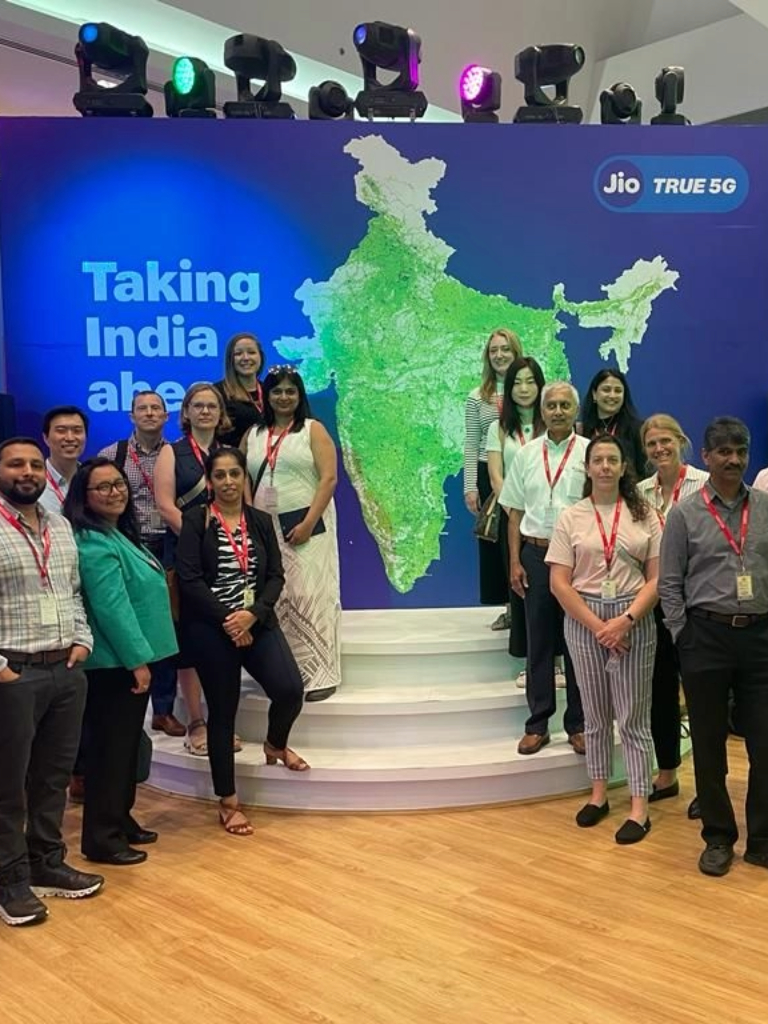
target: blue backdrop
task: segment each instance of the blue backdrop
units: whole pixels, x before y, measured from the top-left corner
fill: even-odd
[[[640,413],[673,412],[697,443],[708,418],[726,412],[744,417],[754,433],[752,475],[765,462],[768,377],[764,328],[768,315],[764,241],[768,225],[768,133],[761,128],[542,128],[537,126],[379,125],[308,123],[7,119],[0,122],[0,228],[7,379],[25,432],[39,434],[41,413],[52,404],[74,402],[91,412],[90,452],[125,434],[133,386],[160,387],[173,409],[190,382],[221,377],[224,346],[234,331],[253,330],[265,344],[269,362],[296,362],[306,377],[314,411],[338,441],[344,465],[338,495],[344,607],[472,605],[478,599],[474,547],[462,499],[461,460],[464,396],[479,380],[481,346],[494,327],[512,326],[551,376],[569,373],[580,389],[602,365],[625,366]]]

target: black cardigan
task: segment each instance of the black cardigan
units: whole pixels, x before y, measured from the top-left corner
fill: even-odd
[[[210,589],[218,574],[218,520],[211,515],[209,526],[205,526],[206,508],[197,506],[184,513],[176,557],[176,567],[181,593],[181,621],[186,624],[200,618],[221,625],[233,611],[221,603]],[[279,547],[270,515],[247,505],[244,509],[250,543],[257,556],[258,563],[255,602],[251,610],[256,616],[260,625],[270,629],[277,624],[274,606],[284,586],[284,575]]]

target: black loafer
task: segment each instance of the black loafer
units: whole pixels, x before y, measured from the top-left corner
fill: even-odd
[[[646,819],[645,823],[641,824],[633,820],[628,819],[615,834],[615,841],[620,845],[629,845],[637,843],[643,840],[651,829],[651,823],[650,819]]]
[[[127,840],[130,845],[148,845],[157,842],[159,834],[155,831],[145,829],[141,829],[137,831],[130,833],[126,836]]]
[[[577,813],[575,819],[577,826],[583,828],[587,828],[595,826],[608,815],[610,809],[608,800],[601,805],[596,805],[592,803],[585,804]]]
[[[709,844],[700,856],[698,865],[701,872],[708,876],[721,877],[727,874],[734,858],[734,851],[732,846],[726,845]]]
[[[657,787],[654,783],[652,792],[648,798],[648,803],[656,802],[678,796],[680,791],[679,782],[677,780],[670,785],[665,787]]]
[[[88,857],[89,861],[116,866],[132,866],[146,861],[148,856],[146,852],[129,848],[129,849],[118,851],[114,853],[95,857]]]
[[[743,858],[745,862],[755,866],[766,868],[768,868],[768,852],[757,853],[747,850],[744,854]]]
[[[689,805],[687,811],[687,816],[689,820],[699,820],[702,818],[698,797],[694,797],[694,798]]]

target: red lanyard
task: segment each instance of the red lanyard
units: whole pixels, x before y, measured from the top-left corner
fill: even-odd
[[[749,514],[749,502],[748,493],[745,497],[742,508],[740,526],[740,537],[738,546],[730,529],[714,505],[706,489],[702,486],[701,493],[708,510],[715,520],[719,528],[733,550],[743,563],[743,556],[748,532]]]
[[[594,430],[593,438],[602,434],[608,434],[611,436],[616,436],[617,425],[615,422],[609,427],[604,425],[600,425]]]
[[[274,427],[270,426],[267,433],[266,458],[272,475],[275,469],[279,450],[286,436],[293,429],[293,422],[292,420],[282,432],[273,446],[272,441],[274,434]]]
[[[263,391],[260,382],[257,380],[255,384],[255,397],[253,397],[251,392],[247,392],[251,401],[259,413],[263,414],[264,403],[263,402]]]
[[[687,466],[681,465],[677,481],[672,493],[671,499],[667,509],[678,502],[683,484],[686,477],[687,470]],[[657,507],[656,510],[659,521],[662,528],[665,526],[665,513],[666,509]],[[657,474],[657,480],[655,490],[660,493],[661,489]]]
[[[202,450],[190,431],[188,435],[188,441],[195,457],[203,469],[205,468],[205,462]]]
[[[48,468],[46,468],[46,476],[48,485],[51,487],[60,503],[63,504],[65,500],[65,495],[62,491],[59,485],[53,478]]]
[[[608,540],[602,520],[595,503],[593,495],[591,498],[594,511],[602,541],[606,565],[606,569],[610,572],[616,545],[620,516],[622,506],[623,502],[621,497],[618,498],[615,508],[611,533],[610,541]]]
[[[150,494],[154,499],[154,489],[153,480],[146,472],[140,462],[135,446],[129,443],[129,454],[133,463],[139,471]],[[198,445],[195,455],[201,462],[201,458],[199,454],[200,450]],[[193,440],[190,435],[190,444]]]
[[[244,575],[248,577],[248,537],[247,526],[244,511],[241,511],[240,524],[242,546],[238,547],[234,536],[218,507],[214,503],[211,507],[213,513],[217,518],[223,529],[231,546],[233,552]]]
[[[553,480],[550,470],[548,451],[545,439],[542,449],[546,479],[550,489],[550,503],[552,500],[552,496],[554,489],[559,481],[564,469],[574,447],[576,439],[576,434],[571,439],[562,458]]]
[[[495,398],[496,404],[499,416],[501,416],[503,405],[503,395],[496,394]]]
[[[525,446],[526,440],[523,430],[517,428],[516,433],[519,442],[521,447]]]
[[[0,513],[7,522],[23,536],[34,557],[42,584],[50,583],[48,570],[51,548],[50,529],[46,526],[41,535],[43,543],[43,549],[42,562],[37,547],[30,539],[27,532],[16,517],[12,516],[3,505],[0,505]]]

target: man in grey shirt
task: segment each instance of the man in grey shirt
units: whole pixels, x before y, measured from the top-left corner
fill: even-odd
[[[701,490],[670,509],[662,539],[658,588],[666,623],[676,643],[688,710],[705,847],[698,864],[702,873],[722,877],[731,867],[738,830],[726,784],[727,766],[728,707],[731,690],[744,729],[749,759],[746,862],[768,868],[768,494],[748,488],[742,481],[748,464],[750,435],[745,423],[732,417],[718,417],[706,427],[702,457],[710,475]]]

